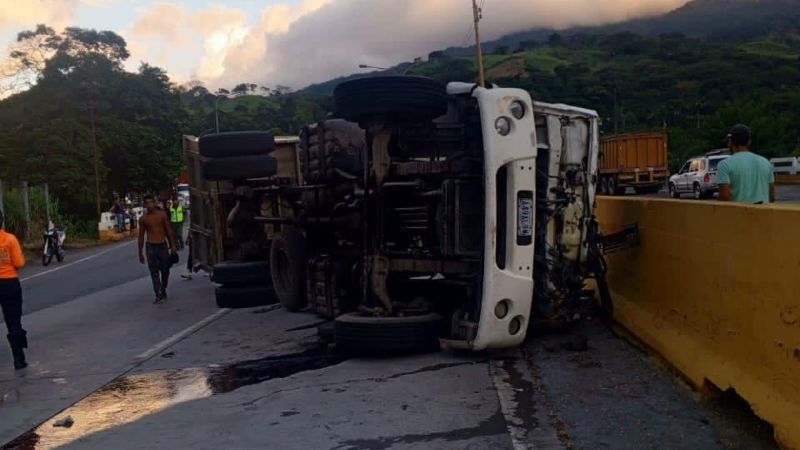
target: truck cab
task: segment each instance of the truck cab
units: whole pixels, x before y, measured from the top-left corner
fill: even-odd
[[[335,101],[340,118],[306,126],[293,146],[287,140],[282,156],[277,145],[265,157],[276,158],[276,170],[264,177],[235,177],[207,187],[202,179],[192,183],[193,202],[209,210],[192,229],[202,242],[198,264],[211,270],[220,259],[244,258],[240,250],[248,246],[268,262],[271,284],[279,302],[292,311],[307,310],[333,320],[336,345],[351,351],[400,352],[441,346],[477,350],[518,346],[536,323],[568,322],[580,307],[585,279],[590,275],[587,264],[597,178],[598,116],[594,111],[562,105],[534,103],[526,90],[482,87],[469,83],[442,84],[422,77],[369,77],[344,83],[336,88]],[[231,238],[232,214],[260,230],[247,236],[250,243]],[[184,139],[188,157],[203,165],[203,139]]]

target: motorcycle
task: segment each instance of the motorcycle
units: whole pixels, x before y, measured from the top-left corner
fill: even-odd
[[[48,229],[43,232],[43,246],[42,263],[45,267],[50,264],[54,256],[55,256],[58,262],[62,262],[65,257],[64,243],[66,238],[66,232],[58,229],[50,222]]]

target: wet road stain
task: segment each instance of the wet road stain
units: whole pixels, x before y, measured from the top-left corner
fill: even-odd
[[[268,380],[287,377],[301,372],[329,367],[344,362],[345,357],[329,353],[325,347],[317,347],[305,352],[242,362],[220,367],[176,369],[124,376],[116,379],[45,422],[39,426],[1,447],[0,450],[43,450],[56,448],[97,433],[130,423],[179,404],[230,392],[245,386],[257,384]],[[54,426],[68,416],[74,420],[73,426],[68,428]]]
[[[495,413],[475,426],[450,430],[446,431],[383,437],[372,439],[357,439],[341,441],[339,445],[329,450],[385,450],[399,444],[429,443],[436,440],[441,440],[450,442],[467,440],[482,437],[507,435],[506,423],[502,412],[499,408]]]

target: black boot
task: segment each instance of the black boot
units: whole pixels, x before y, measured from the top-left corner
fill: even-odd
[[[8,334],[7,337],[10,344],[14,361],[14,367],[17,371],[27,367],[27,363],[25,357],[24,348],[27,347],[27,339],[25,335],[12,335]]]

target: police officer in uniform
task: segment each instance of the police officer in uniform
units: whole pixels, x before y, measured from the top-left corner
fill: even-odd
[[[25,264],[24,256],[18,240],[13,234],[7,233],[4,229],[4,217],[0,210],[0,305],[8,332],[7,337],[12,351],[15,369],[19,370],[27,367],[24,350],[27,346],[27,335],[21,324],[22,308],[22,292],[18,272]]]
[[[184,244],[183,239],[183,228],[185,211],[183,206],[180,203],[177,197],[174,197],[169,206],[169,213],[171,225],[176,239],[176,247],[179,249],[183,249]]]

